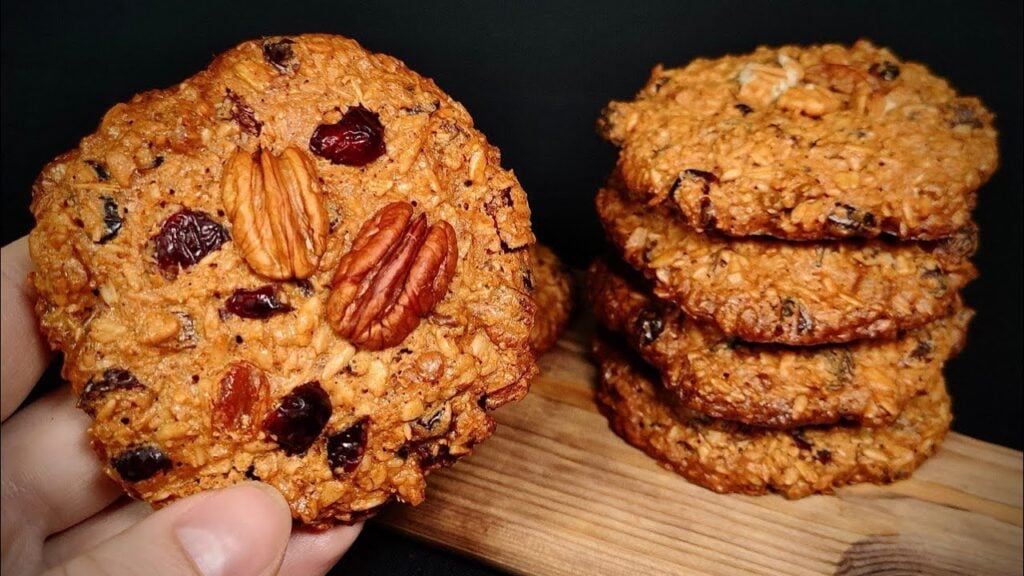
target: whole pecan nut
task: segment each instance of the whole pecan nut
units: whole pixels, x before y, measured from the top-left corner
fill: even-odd
[[[365,349],[376,350],[387,348],[399,343],[418,326],[420,322],[446,294],[456,269],[458,253],[455,231],[446,221],[440,221],[428,227],[425,213],[413,219],[413,206],[407,202],[395,202],[384,207],[361,227],[350,250],[340,261],[332,281],[331,291],[327,304],[327,320],[338,335]]]
[[[273,279],[309,278],[315,272],[326,246],[329,221],[320,192],[314,162],[297,147],[288,147],[278,157],[268,151],[258,150],[254,155],[239,150],[226,162],[222,179],[222,199],[232,224],[234,240],[252,269],[260,275]]]

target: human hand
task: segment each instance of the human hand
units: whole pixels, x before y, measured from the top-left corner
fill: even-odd
[[[25,278],[31,269],[26,237],[2,247],[2,393],[0,397],[2,468],[2,574],[34,574],[45,570],[57,574],[162,575],[199,574],[205,576],[235,574],[325,574],[359,534],[361,525],[316,532],[294,527],[284,497],[269,485],[253,482],[183,498],[154,513],[146,503],[129,500],[115,483],[106,477],[89,446],[87,435],[88,417],[76,408],[74,395],[66,385],[14,413],[43,374],[50,357],[32,311],[34,299]]]

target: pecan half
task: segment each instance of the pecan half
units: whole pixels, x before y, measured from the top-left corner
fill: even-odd
[[[387,348],[399,343],[418,326],[420,322],[446,294],[457,265],[458,251],[455,230],[444,220],[428,227],[425,213],[413,219],[413,206],[407,202],[395,202],[384,207],[362,226],[349,253],[342,257],[332,281],[332,288],[327,304],[327,320],[338,335],[365,349],[376,350]]]
[[[222,199],[233,228],[233,237],[247,262],[256,273],[272,279],[308,278],[315,272],[326,246],[329,221],[320,192],[314,163],[303,151],[295,147],[288,147],[278,157],[262,149],[253,154],[238,150],[225,164],[222,180]]]

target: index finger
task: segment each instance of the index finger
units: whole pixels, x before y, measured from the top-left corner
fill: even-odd
[[[50,353],[39,331],[38,324],[33,311],[35,297],[27,278],[33,267],[29,254],[27,237],[23,237],[3,247],[0,253],[0,319],[3,325],[0,334],[0,420],[5,420],[18,407],[34,386],[48,364]]]

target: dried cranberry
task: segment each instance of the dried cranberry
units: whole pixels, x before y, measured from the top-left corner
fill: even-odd
[[[238,289],[227,299],[225,307],[228,312],[247,319],[265,319],[277,314],[286,313],[294,309],[291,306],[279,300],[277,288],[273,285],[267,285],[252,290]]]
[[[103,204],[103,220],[105,228],[105,232],[98,240],[98,244],[104,244],[115,238],[121,229],[123,224],[123,220],[120,214],[118,205],[111,196],[102,196]]]
[[[77,404],[79,408],[91,415],[95,415],[96,404],[108,393],[117,390],[128,390],[145,388],[130,371],[119,368],[112,368],[104,371],[100,379],[90,379],[84,387]]]
[[[635,319],[634,326],[636,333],[642,344],[647,345],[655,341],[664,329],[664,324],[660,314],[657,310],[648,308],[640,312]]]
[[[331,406],[329,397],[317,381],[311,381],[297,387],[282,398],[277,408],[266,417],[265,429],[285,451],[289,455],[304,453],[319,436],[331,415]]]
[[[294,54],[292,46],[293,40],[286,38],[279,39],[268,39],[263,42],[262,47],[262,52],[266,61],[282,72],[286,72],[293,71],[297,66],[297,62],[294,61]]]
[[[353,166],[361,166],[371,163],[385,153],[384,130],[378,115],[359,105],[351,108],[344,114],[340,121],[334,124],[323,124],[317,127],[310,140],[309,147],[314,154],[328,160],[332,163]]]
[[[160,472],[170,468],[173,464],[168,457],[159,447],[151,445],[144,445],[131,448],[119,454],[112,459],[111,464],[122,478],[129,482],[136,482],[148,479]]]
[[[156,261],[162,273],[169,278],[175,276],[180,268],[187,268],[195,264],[208,254],[220,248],[230,237],[226,230],[206,213],[185,208],[166,219],[159,232],[153,237]]]
[[[342,431],[327,437],[327,455],[329,464],[332,470],[341,469],[346,473],[351,473],[357,468],[363,457],[366,448],[368,437],[368,418],[363,418]]]

